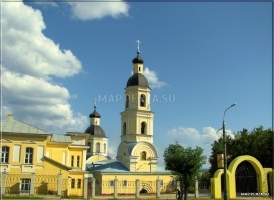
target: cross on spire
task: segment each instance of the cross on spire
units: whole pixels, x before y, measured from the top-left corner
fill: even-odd
[[[96,103],[97,99],[95,97],[94,102],[94,109],[98,108],[96,107]]]
[[[140,40],[135,41],[137,42],[137,50],[139,51],[136,51],[140,53],[139,46],[141,42]]]

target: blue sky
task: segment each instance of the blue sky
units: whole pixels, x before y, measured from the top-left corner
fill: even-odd
[[[176,141],[185,146],[202,146],[206,155],[210,155],[210,144],[221,136],[216,131],[222,127],[223,111],[233,103],[238,103],[226,113],[226,124],[229,134],[246,128],[250,130],[260,125],[270,129],[272,121],[272,2],[197,2],[155,3],[154,2],[65,2],[61,3],[47,2],[34,3],[14,2],[2,2],[2,117],[6,118],[7,113],[13,113],[15,118],[53,133],[64,134],[68,131],[83,132],[89,125],[88,115],[93,111],[94,99],[97,99],[97,111],[102,115],[101,125],[109,138],[109,155],[115,157],[120,140],[120,113],[124,108],[124,89],[132,71],[132,59],[136,56],[137,46],[136,40],[140,40],[141,56],[144,60],[145,74],[151,86],[151,109],[155,112],[154,125],[154,142],[160,157],[160,165],[163,165],[163,150]]]

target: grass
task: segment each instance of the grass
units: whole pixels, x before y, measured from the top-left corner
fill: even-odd
[[[2,199],[43,199],[45,198],[39,197],[27,196],[23,195],[25,196],[2,196]]]
[[[117,199],[124,200],[140,200],[144,199],[151,200],[175,200],[175,199],[155,198],[116,198],[118,199],[110,198],[94,198],[96,199],[89,198],[92,200],[119,200]],[[29,196],[2,196],[2,199],[50,199],[48,198],[39,197]],[[189,200],[221,200],[223,199],[207,198],[196,198],[190,197],[192,198],[186,198]],[[241,198],[229,199],[232,200],[250,200],[251,198],[252,197],[247,197],[245,198]],[[269,197],[261,197],[259,198],[253,198],[256,200],[262,199],[267,200],[272,199]],[[74,198],[63,198],[66,199],[74,199]],[[82,199],[81,197],[80,199]]]

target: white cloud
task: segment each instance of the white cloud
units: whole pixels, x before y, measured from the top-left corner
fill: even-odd
[[[58,85],[54,85],[40,78],[41,79],[27,75],[21,75],[9,72],[10,71],[5,71],[2,75],[2,92],[3,104],[4,106],[2,111],[5,116],[9,113],[13,113],[15,118],[31,124],[48,131],[59,132],[83,130],[88,122],[87,117],[79,113],[74,114],[68,102],[70,95],[67,89]]]
[[[165,85],[167,84],[163,82],[161,82],[159,81],[157,76],[156,72],[153,71],[146,67],[144,71],[144,73],[145,77],[149,80],[148,81],[151,88],[160,88]]]
[[[109,147],[108,150],[107,154],[108,152],[108,156],[109,156],[113,159],[115,159],[117,155],[117,151],[116,153],[117,149],[116,151],[117,148],[113,147]]]
[[[73,19],[74,18],[82,20],[87,20],[100,19],[109,16],[116,18],[117,18],[123,15],[128,16],[129,5],[125,2],[121,1],[114,1],[116,2],[108,1],[104,1],[100,0],[102,1],[90,2],[68,2],[68,3],[71,7]]]
[[[204,149],[204,153],[207,157],[207,161],[209,160],[208,159],[211,154],[211,143],[212,145],[215,140],[217,140],[222,137],[222,131],[217,132],[216,134],[217,129],[210,127],[204,127],[202,132],[199,132],[197,129],[193,128],[187,128],[183,127],[179,126],[181,127],[170,129],[167,133],[170,143],[174,143],[176,141],[184,147],[190,147],[194,148],[197,146],[199,146]],[[234,138],[234,133],[230,130],[226,130],[226,134]],[[204,167],[209,167],[209,166],[208,162]]]
[[[1,82],[2,86],[3,109],[1,114],[6,115],[13,112],[15,118],[46,130],[59,132],[83,130],[88,118],[79,113],[74,114],[68,101],[71,97],[69,91],[64,87],[54,84],[50,81],[53,76],[62,77],[67,77],[72,76],[78,73],[82,70],[81,62],[74,56],[70,50],[61,50],[58,44],[56,44],[50,39],[44,36],[42,32],[46,27],[41,12],[19,2],[2,2],[2,49],[3,61]]]
[[[44,36],[42,32],[46,27],[41,12],[23,4],[22,2],[15,2],[9,3],[3,3],[2,33],[3,39],[2,48],[4,63],[8,68],[9,70],[24,74],[27,74],[32,76],[45,78],[49,79],[49,75],[53,75],[59,77],[68,77],[78,73],[81,71],[81,62],[74,56],[70,50],[60,49],[59,44],[55,44],[52,40]]]
[[[45,7],[50,7],[48,6],[54,7],[58,7],[57,3],[50,0],[50,1],[45,0],[43,1],[38,2],[40,1],[33,2],[36,4],[41,5]]]

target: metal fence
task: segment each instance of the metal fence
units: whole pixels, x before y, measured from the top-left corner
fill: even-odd
[[[58,185],[58,175],[36,175],[35,177],[34,194],[40,194],[53,195],[57,195]]]
[[[22,194],[29,193],[30,189],[30,186],[31,174],[7,174],[6,183],[6,184],[5,194]]]
[[[35,175],[34,173],[24,174],[10,174],[6,173],[5,176],[5,183],[3,182],[4,178],[3,177],[3,173],[1,173],[1,187],[4,186],[5,184],[5,191],[2,191],[2,187],[1,192],[6,195],[19,195],[17,194],[24,195],[32,194],[35,195],[58,195],[58,175]],[[64,179],[60,182],[61,184],[61,196],[67,197],[68,195],[68,189],[69,183],[68,179]]]
[[[112,198],[124,197],[127,198],[148,198],[150,197],[155,198],[176,199],[176,191],[179,186],[179,182],[169,181],[171,182],[164,182],[158,179],[153,181],[134,180],[132,181],[117,179],[106,181],[100,181],[93,178],[86,180],[82,179],[78,179],[73,183],[72,179],[62,179],[62,177],[58,175],[37,175],[33,174],[6,174],[5,181],[5,189],[4,194],[11,195],[18,195],[16,194],[25,195],[31,194],[38,195],[49,195],[66,197],[81,196],[87,198],[91,197]],[[198,182],[188,191],[188,197],[211,197],[210,182]],[[0,186],[2,187],[4,184],[1,173]]]
[[[114,182],[113,180],[107,181],[100,181],[96,180],[95,183],[95,196],[113,196],[114,194]]]
[[[140,181],[140,197],[149,196],[156,196],[156,192],[157,182],[155,181]]]
[[[62,197],[68,197],[68,193],[69,183],[69,179],[62,179],[61,194]]]
[[[134,197],[136,193],[136,181],[132,181],[122,180],[123,181],[119,181],[117,182],[118,190],[118,196],[121,197],[121,196],[126,197],[124,196],[130,197]]]

